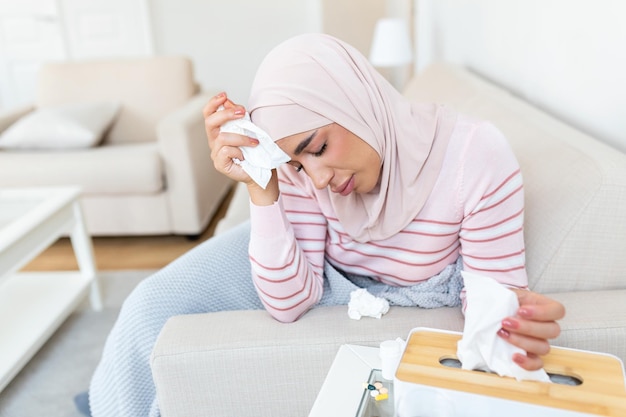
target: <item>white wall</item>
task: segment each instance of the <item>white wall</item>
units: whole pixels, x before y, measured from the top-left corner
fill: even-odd
[[[10,4],[14,8],[23,3],[31,5],[33,19],[40,20],[44,9],[42,2],[60,6],[61,14],[54,17],[59,34],[76,35],[66,37],[67,51],[58,60],[94,58],[115,58],[129,55],[135,44],[146,45],[134,55],[185,55],[193,60],[196,77],[202,89],[208,91],[226,90],[235,101],[246,104],[256,68],[269,50],[278,43],[296,34],[310,32],[325,32],[343,38],[367,55],[376,20],[387,12],[387,0],[114,0],[30,0],[18,3],[13,0],[0,0],[0,107],[13,107],[23,101],[29,103],[33,101],[37,66],[33,66],[21,83],[29,88],[21,97],[15,98],[6,93],[17,83],[6,75],[9,71],[2,35],[6,32],[2,19],[3,5]],[[79,19],[85,17],[85,8],[91,12],[101,9],[115,9],[117,20],[97,15],[89,23]],[[110,32],[114,29],[130,29],[122,25],[125,21],[130,23],[135,32],[123,30],[111,37],[113,48],[100,44],[103,32]],[[412,0],[388,0],[396,12],[409,5]],[[46,44],[35,58],[38,63],[47,60],[51,48]],[[88,44],[84,42],[90,37],[76,30],[85,29],[94,41]],[[21,44],[12,49],[20,51],[28,49]],[[18,64],[24,67],[22,58]]]
[[[573,125],[626,152],[626,25],[622,22],[626,14],[626,1],[621,0],[464,0],[386,0],[387,13],[395,15],[400,9],[409,12],[406,1],[415,1],[417,70],[435,59],[460,63]],[[366,53],[374,21],[383,9],[380,0],[136,0],[147,4],[155,54],[185,54],[193,59],[198,80],[204,90],[225,90],[237,101],[245,105],[255,71],[265,54],[280,41],[299,33],[324,31],[345,38]],[[330,19],[334,12],[343,18]],[[65,0],[65,4],[79,3]],[[0,89],[7,89],[0,81]]]
[[[204,90],[224,90],[237,102],[246,104],[250,87],[257,67],[270,49],[281,41],[300,33],[321,31],[321,8],[319,0],[151,0],[150,5],[155,54],[183,54],[193,58],[196,77]]]
[[[149,0],[0,0],[0,110],[4,107],[8,109],[21,105],[33,104],[36,98],[36,81],[39,68],[44,62],[59,61],[142,56],[150,56],[153,52],[149,18],[147,11]]]
[[[416,29],[418,34],[417,43],[418,70],[434,60],[461,63],[565,121],[619,149],[626,152],[626,13],[626,3],[622,0],[537,0],[515,1],[491,0],[418,0]]]

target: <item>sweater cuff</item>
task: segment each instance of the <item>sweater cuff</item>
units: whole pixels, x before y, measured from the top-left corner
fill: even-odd
[[[278,200],[270,206],[259,206],[254,204],[250,201],[251,234],[263,238],[272,238],[282,234],[284,232],[290,229],[290,223],[286,216],[281,197],[279,196]]]

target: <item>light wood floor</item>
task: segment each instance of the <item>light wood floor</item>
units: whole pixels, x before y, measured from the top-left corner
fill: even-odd
[[[197,239],[193,240],[183,236],[151,236],[129,237],[92,237],[97,267],[100,270],[157,269],[163,267],[195,246],[212,236],[217,223],[224,215],[232,197],[232,191],[226,197],[220,208],[206,229]],[[72,270],[78,268],[72,247],[68,238],[62,238],[23,268],[24,271],[43,271]]]

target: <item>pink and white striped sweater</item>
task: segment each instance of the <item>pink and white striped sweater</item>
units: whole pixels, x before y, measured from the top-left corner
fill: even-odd
[[[251,206],[251,238],[249,251],[253,274],[253,280],[264,306],[273,317],[282,322],[293,322],[319,301],[322,295],[324,258],[343,271],[368,276],[393,286],[409,286],[437,274],[462,255],[464,269],[492,277],[505,285],[523,288],[527,286],[523,233],[523,184],[519,166],[504,136],[491,124],[460,116],[451,138],[440,175],[426,204],[414,220],[402,231],[388,239],[363,243],[353,240],[342,228],[329,201],[329,189],[316,190],[306,174],[297,172],[289,164],[279,167],[281,197],[271,206]]]

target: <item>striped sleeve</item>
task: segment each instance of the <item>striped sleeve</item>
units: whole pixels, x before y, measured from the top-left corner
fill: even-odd
[[[290,167],[284,167],[279,176],[281,194],[277,203],[265,207],[251,206],[251,235],[249,252],[252,269],[252,278],[260,298],[266,309],[274,318],[282,322],[291,322],[296,320],[318,302],[322,295],[325,242],[327,225],[326,220],[313,196],[299,181],[298,174]]]
[[[517,161],[504,136],[490,123],[481,123],[475,130],[467,145],[462,169],[461,192],[463,200],[463,220],[460,232],[461,252],[464,263],[464,269],[494,278],[503,284],[520,288],[527,288],[527,282],[523,231],[524,209],[524,198],[522,174]]]

